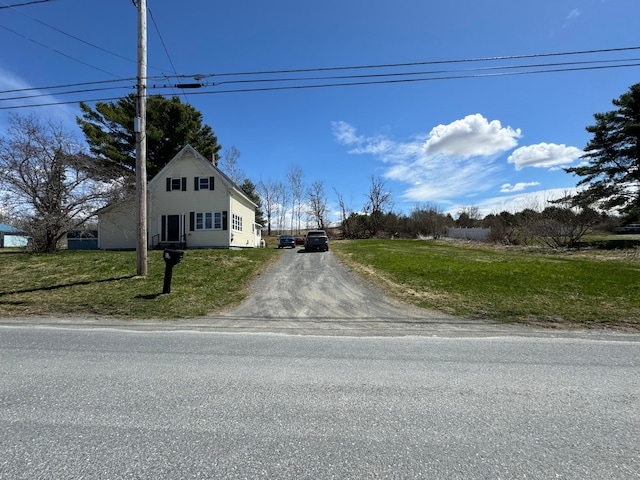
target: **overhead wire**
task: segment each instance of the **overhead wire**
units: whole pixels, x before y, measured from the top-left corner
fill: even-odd
[[[176,69],[167,47],[165,43],[162,35],[153,15],[152,11],[149,7],[147,10],[157,33],[166,55],[169,61],[172,68],[173,72],[176,77],[178,76]],[[186,94],[182,92],[186,103],[189,103]]]
[[[90,47],[129,63],[136,64],[137,60],[125,56],[85,40],[56,27],[33,16],[25,13],[19,10],[15,10],[20,14],[29,19],[58,33]],[[4,29],[12,33],[38,45],[88,67],[95,69],[113,77],[117,78],[118,76],[114,74],[64,53],[50,47],[15,30],[5,26],[0,25]],[[55,0],[45,0],[15,5],[9,5],[4,1],[0,0],[0,3],[5,4],[1,8],[14,8],[18,6],[29,5],[33,3],[43,3]],[[155,67],[150,66],[150,68],[158,71],[162,70]],[[156,24],[156,30],[160,37],[160,33]],[[165,45],[165,49],[168,57],[168,52]],[[164,41],[160,39],[164,46]],[[155,20],[152,19],[155,26]],[[150,8],[149,13],[151,14]]]
[[[428,75],[471,72],[493,71],[500,70],[510,70],[520,68],[533,68],[559,66],[584,65],[594,64],[636,61],[640,62],[640,58],[633,58],[629,59],[607,60],[575,62],[546,63],[542,64],[514,65],[506,65],[457,70],[438,70],[411,72],[383,73],[360,75],[327,76],[315,77],[297,77],[241,80],[228,80],[220,82],[202,83],[196,84],[200,87],[211,86],[218,86],[230,84],[236,84],[276,82],[330,80],[361,79],[366,78],[393,77],[423,75]],[[161,85],[156,84],[153,88],[161,88]]]
[[[184,88],[195,88],[218,87],[222,85],[240,84],[304,82],[319,81],[326,83],[311,85],[286,85],[278,87],[256,87],[243,89],[191,92],[193,94],[247,92],[256,91],[364,85],[390,83],[399,83],[494,76],[517,75],[610,68],[633,67],[637,64],[582,67],[515,72],[470,74],[467,72],[479,72],[566,66],[638,61],[638,59],[602,60],[525,65],[512,65],[476,68],[461,70],[442,70],[423,72],[402,72],[355,75],[314,77],[239,79],[205,83],[201,81],[209,78],[261,76],[281,74],[305,74],[315,72],[329,72],[372,69],[392,69],[404,67],[503,61],[511,61],[536,58],[609,53],[638,50],[640,47],[629,47],[520,55],[441,60],[401,63],[392,63],[373,65],[359,65],[276,70],[179,75],[151,10],[147,9],[174,74],[148,77],[146,81],[161,80],[166,83],[151,85],[150,89],[179,88],[188,103]],[[32,20],[59,33],[98,50],[129,62],[136,61],[82,39],[29,15],[20,13]],[[113,74],[28,37],[8,27],[0,25],[0,27],[65,57],[116,78],[114,82],[128,81],[131,79],[119,79]],[[103,82],[87,82],[58,86],[9,90],[0,92],[1,95],[31,91],[38,91],[96,85]],[[65,95],[133,88],[132,86],[113,87],[85,88],[56,93],[55,95]],[[0,101],[25,100],[52,95],[48,93],[35,93],[37,94],[0,98]],[[193,78],[197,83],[168,83],[171,78],[179,79]],[[36,3],[45,3],[52,0],[43,0],[10,5],[0,0],[8,8]],[[422,78],[397,78],[400,77],[414,77],[418,75],[438,75],[455,73],[456,75]],[[0,107],[0,109],[26,108],[32,105]],[[336,80],[359,80],[355,82],[327,83]],[[104,98],[85,101],[105,101]],[[388,80],[372,80],[385,77]],[[137,7],[135,0],[132,0],[133,5]],[[51,105],[60,104],[53,101]]]
[[[481,66],[464,69],[444,69],[421,71],[392,72],[329,76],[306,76],[301,74],[316,72],[324,72],[372,69],[390,69],[428,65],[440,65],[483,62],[510,61],[538,58],[597,54],[639,50],[639,46],[622,48],[490,57],[371,65],[360,65],[246,72],[179,75],[174,71],[174,75],[151,76],[148,80],[160,80],[160,82],[148,84],[149,90],[173,89],[182,87],[215,88],[217,90],[193,91],[189,95],[274,91],[313,88],[340,87],[452,80],[457,79],[507,76],[634,67],[640,66],[640,58],[633,58],[556,62],[485,66]],[[52,95],[39,93],[43,90],[60,89],[68,89],[54,95],[67,95],[120,89],[132,89],[134,85],[111,86],[77,89],[83,86],[105,84],[109,82],[123,82],[136,80],[131,78],[99,82],[78,83],[59,86],[0,91],[1,95],[31,91],[37,91],[37,94],[4,98],[0,98],[0,102],[10,100],[25,100]],[[93,98],[81,100],[22,105],[0,106],[0,110],[85,102],[110,101],[114,98]],[[278,83],[286,83],[297,82],[297,85],[281,85],[277,86],[223,89],[217,88],[224,85]],[[301,75],[281,78],[240,78],[225,80],[218,82],[201,82],[205,79],[237,77],[255,77],[268,76],[283,73],[293,73]],[[193,77],[197,83],[186,84],[169,83],[172,78],[178,80]],[[319,82],[311,85],[307,82]]]
[[[607,53],[640,50],[640,46],[634,46],[632,47],[626,47],[602,49],[547,53],[504,56],[481,57],[462,59],[456,59],[425,61],[402,63],[394,63],[367,65],[358,65],[335,67],[321,67],[302,69],[296,69],[224,73],[198,74],[187,77],[194,78],[200,77],[202,79],[215,76],[229,76],[260,75],[290,73],[302,73],[324,71],[332,71],[356,69],[389,68],[429,65],[479,62],[503,60],[513,60],[548,57],[578,55]]]
[[[53,52],[73,61],[106,74],[113,77],[117,78],[118,76],[101,68],[74,57],[70,55],[53,48],[38,41],[32,38],[22,34],[4,25],[0,25],[0,27],[35,44]]]
[[[583,62],[567,62],[552,64],[524,65],[513,65],[456,70],[441,70],[425,72],[403,72],[337,76],[282,78],[268,78],[225,80],[221,82],[206,83],[201,81],[210,78],[260,76],[283,74],[305,74],[315,72],[324,72],[375,69],[391,69],[404,67],[502,61],[510,61],[536,58],[621,52],[640,49],[640,47],[629,47],[563,52],[457,59],[371,65],[354,65],[348,66],[258,71],[179,75],[151,10],[147,9],[174,74],[146,78],[148,82],[153,79],[161,79],[166,83],[151,85],[151,89],[180,88],[188,103],[184,88],[218,87],[222,85],[286,82],[298,82],[321,81],[325,83],[312,85],[288,85],[277,87],[268,87],[201,92],[197,94],[294,89],[409,82],[463,78],[476,78],[484,76],[501,76],[509,74],[527,74],[577,70],[579,69],[556,69],[543,71],[505,72],[494,74],[471,75],[464,73],[457,75],[423,78],[396,78],[420,75],[437,75],[462,72],[474,72],[495,71],[522,68],[528,69],[552,66],[562,66],[633,61],[638,59],[610,60],[598,60]],[[74,40],[129,62],[135,61],[73,35],[29,15],[22,14],[34,21]],[[0,25],[4,29],[77,62],[100,71],[116,78],[116,81],[125,81],[129,79],[118,79],[116,75],[43,44],[7,27]],[[111,87],[87,88],[55,93],[58,95],[64,95],[113,90],[120,88],[132,88],[127,86]],[[17,100],[25,100],[51,95],[45,92],[36,94],[1,98],[0,101]],[[37,91],[84,86],[81,82],[66,86],[31,88],[22,91]],[[197,83],[183,84],[175,84],[167,83],[172,78],[178,79],[193,78]],[[326,83],[337,80],[365,80],[370,80],[344,83]],[[0,109],[23,108],[34,105],[1,107]],[[604,68],[637,66],[629,63],[628,65],[612,65]],[[395,80],[372,80],[370,79],[395,77]],[[16,90],[0,92],[3,95],[12,92],[17,93],[21,90]],[[598,67],[587,67],[579,70],[594,69]],[[7,8],[13,7],[0,0]],[[133,5],[137,7],[136,2],[132,0]],[[100,99],[86,101],[104,101]]]
[[[0,9],[13,8],[32,5],[34,4],[47,3],[51,1],[56,1],[54,0],[32,0],[32,1],[20,3],[21,4],[6,4],[5,2],[5,6],[0,6]]]
[[[274,87],[257,87],[242,89],[232,89],[212,91],[200,91],[192,92],[191,95],[258,92],[285,90],[314,89],[332,87],[341,87],[405,83],[433,81],[454,80],[458,79],[481,78],[524,75],[578,71],[609,69],[610,68],[640,67],[640,63],[634,64],[585,67],[581,67],[562,69],[549,69],[532,71],[488,73],[473,75],[452,75],[441,77],[417,78],[411,78],[387,80],[333,83],[306,85],[294,85]]]
[[[116,75],[101,68],[67,54],[42,43],[15,30],[0,24],[0,27],[35,44],[83,65],[91,68],[116,78]],[[72,39],[104,52],[115,56],[121,59],[128,60],[127,58],[118,54],[86,41],[80,38],[51,25],[23,12],[20,10],[16,10],[19,14],[32,20],[40,24]],[[0,3],[4,4],[5,8],[14,8],[21,5],[10,5],[3,1],[0,2]]]

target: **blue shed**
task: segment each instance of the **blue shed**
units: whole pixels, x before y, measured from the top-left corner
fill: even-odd
[[[0,224],[0,248],[11,247],[26,247],[28,243],[29,237],[28,233],[6,224]]]

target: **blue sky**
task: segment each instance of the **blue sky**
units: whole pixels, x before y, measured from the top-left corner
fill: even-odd
[[[336,190],[354,212],[363,208],[373,175],[383,179],[391,195],[394,211],[408,213],[415,205],[433,205],[453,215],[463,207],[477,206],[484,214],[535,208],[575,187],[578,180],[561,169],[579,164],[579,157],[590,138],[584,127],[593,124],[593,113],[613,110],[612,102],[640,79],[640,38],[637,26],[640,15],[639,0],[452,0],[444,3],[419,0],[326,0],[322,2],[243,0],[148,0],[148,70],[150,93],[175,94],[201,111],[225,149],[234,145],[241,153],[238,166],[256,183],[261,180],[286,182],[287,170],[300,166],[306,184],[321,180],[331,207],[336,208]],[[34,115],[62,122],[82,139],[74,119],[79,113],[77,102],[121,97],[134,90],[137,52],[137,10],[130,0],[0,0],[0,124],[0,133],[5,134],[9,114]],[[172,85],[198,81],[206,86],[196,90],[178,90]],[[371,83],[362,85],[303,88],[281,88],[347,83]],[[107,81],[111,82],[61,88],[54,87]],[[280,74],[228,75],[275,71]],[[587,51],[591,54],[544,55]],[[379,66],[375,68],[346,69],[358,66]]]

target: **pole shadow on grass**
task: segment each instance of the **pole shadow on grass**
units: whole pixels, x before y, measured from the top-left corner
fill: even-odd
[[[163,295],[163,293],[155,293],[153,294],[140,294],[135,296],[134,298],[138,299],[149,300],[153,300]]]
[[[44,287],[39,287],[30,289],[16,290],[0,292],[0,296],[7,295],[17,294],[22,293],[31,293],[41,291],[50,291],[65,288],[84,285],[89,285],[95,283],[103,283],[123,280],[135,278],[137,275],[127,275],[129,276],[124,276],[98,280],[82,281],[63,284],[55,285]]]

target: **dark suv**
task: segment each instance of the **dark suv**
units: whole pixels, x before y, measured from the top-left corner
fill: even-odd
[[[304,244],[305,251],[318,250],[325,251],[329,251],[328,236],[324,230],[311,230],[306,233]]]
[[[287,247],[295,248],[295,240],[293,236],[291,235],[281,235],[279,238],[278,248],[282,248]]]

